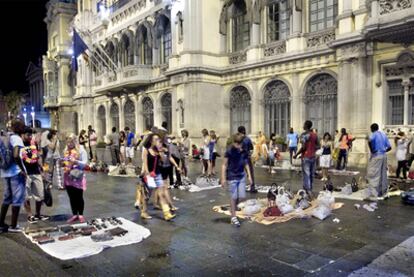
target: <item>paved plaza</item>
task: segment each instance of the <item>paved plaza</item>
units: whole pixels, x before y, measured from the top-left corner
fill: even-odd
[[[177,205],[180,209],[177,218],[172,222],[164,222],[159,211],[149,211],[155,217],[149,221],[144,221],[139,218],[139,213],[133,207],[135,192],[135,179],[110,177],[100,173],[90,173],[88,177],[88,189],[85,194],[86,204],[86,218],[114,216],[121,216],[143,225],[151,230],[152,234],[149,238],[138,244],[108,249],[100,254],[82,259],[66,261],[61,261],[51,257],[44,253],[21,234],[0,234],[0,276],[273,276],[347,276],[352,272],[368,266],[364,272],[380,272],[380,276],[409,276],[413,266],[408,266],[413,257],[413,249],[406,245],[394,248],[414,234],[413,207],[402,205],[398,196],[379,203],[379,209],[372,213],[362,209],[358,210],[354,208],[355,201],[343,200],[345,207],[335,211],[331,217],[323,221],[314,218],[290,221],[286,223],[266,226],[246,221],[242,222],[242,227],[238,229],[229,224],[229,217],[213,212],[212,207],[219,204],[226,204],[228,200],[228,193],[221,189],[192,193],[186,191],[172,190]],[[69,201],[65,191],[54,190],[54,208],[45,209],[45,213],[53,216],[50,224],[61,224],[70,213]],[[301,177],[298,173],[285,171],[270,176],[264,169],[257,169],[257,184],[269,184],[273,181],[281,182],[288,181],[295,190],[301,186]],[[371,262],[393,248],[394,252],[404,248],[405,259],[397,259],[394,269],[391,263],[378,270],[369,270]],[[340,185],[350,177],[334,177],[335,184]],[[192,178],[199,168],[199,164],[192,164]],[[21,216],[21,225],[26,225],[24,212]],[[322,189],[322,184],[318,180],[315,191]],[[355,276],[370,276],[359,272]],[[333,223],[334,218],[340,219],[340,223]],[[258,196],[248,194],[248,198]]]

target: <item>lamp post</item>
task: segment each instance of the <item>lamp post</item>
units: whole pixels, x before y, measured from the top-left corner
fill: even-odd
[[[26,106],[23,110],[23,114],[24,120],[25,125],[27,125],[27,111]]]
[[[31,109],[32,125],[32,127],[35,128],[35,115],[34,106],[32,106]]]

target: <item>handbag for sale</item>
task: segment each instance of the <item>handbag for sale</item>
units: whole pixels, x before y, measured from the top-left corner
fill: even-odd
[[[74,181],[79,181],[83,179],[84,175],[84,174],[83,170],[76,169],[72,169],[69,174],[70,178]]]
[[[359,188],[358,184],[355,178],[353,178],[351,182],[351,183],[352,192],[356,192],[360,189]]]
[[[264,217],[271,217],[282,216],[282,214],[278,207],[274,206],[272,207],[268,207],[263,213]]]
[[[51,189],[52,186],[49,184],[47,184],[44,189],[44,197],[43,201],[47,207],[52,207],[53,205],[53,199]]]

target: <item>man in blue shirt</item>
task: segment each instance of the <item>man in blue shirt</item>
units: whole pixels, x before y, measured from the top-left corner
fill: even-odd
[[[385,133],[379,130],[379,125],[375,123],[370,126],[372,132],[371,136],[367,137],[369,148],[370,148],[371,156],[368,163],[367,176],[370,185],[376,188],[378,193],[378,197],[385,197],[387,193],[388,188],[387,171],[387,152],[391,151],[391,146],[388,138]]]
[[[248,163],[249,157],[248,153],[243,149],[243,140],[244,138],[242,134],[237,134],[233,136],[233,145],[226,151],[222,167],[222,176],[221,180],[223,188],[228,184],[229,189],[231,193],[231,223],[239,228],[240,223],[236,215],[236,209],[239,202],[246,197],[245,186],[246,188],[246,172],[250,184],[252,184],[252,180],[251,177]]]
[[[295,131],[294,133],[294,129],[291,127],[288,135],[287,136],[287,143],[289,150],[290,156],[290,160],[291,166],[293,163],[293,156],[296,155],[297,151],[298,144],[299,138],[298,134]]]
[[[257,193],[257,189],[255,188],[254,173],[254,169],[251,157],[254,148],[251,140],[246,134],[246,129],[243,125],[238,127],[238,133],[243,137],[241,145],[242,149],[246,152],[248,156],[248,161],[247,159],[249,169],[250,171],[252,181],[249,192],[253,193]]]
[[[127,139],[125,151],[126,151],[126,157],[128,161],[128,164],[131,164],[134,157],[135,145],[135,136],[133,132],[132,133],[129,127],[125,127],[126,139]]]

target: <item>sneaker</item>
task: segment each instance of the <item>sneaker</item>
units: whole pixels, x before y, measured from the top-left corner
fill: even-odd
[[[78,216],[74,215],[76,216],[72,216],[68,221],[67,219],[67,223],[69,223],[69,224],[73,223],[78,220]]]
[[[50,219],[50,217],[45,215],[41,215],[39,216],[35,216],[35,219],[42,221],[46,221]]]
[[[30,223],[33,224],[38,222],[40,220],[34,216],[28,216],[27,220],[29,224]]]
[[[22,233],[23,231],[22,227],[21,229],[19,225],[18,225],[14,227],[9,227],[8,230],[8,232],[13,233]]]
[[[235,225],[236,227],[240,227],[241,225],[237,217],[232,217],[231,220],[231,225]]]

